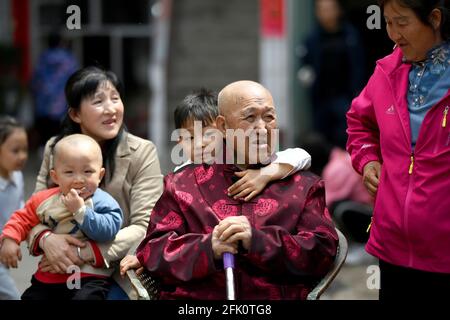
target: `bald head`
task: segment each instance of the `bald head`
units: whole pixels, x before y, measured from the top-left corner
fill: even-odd
[[[236,164],[245,165],[260,163],[264,163],[271,155],[275,149],[276,144],[277,124],[277,118],[272,96],[270,92],[263,86],[257,82],[249,81],[238,81],[228,85],[220,91],[218,98],[219,115],[216,120],[217,128],[222,131],[227,143],[227,148],[232,149],[235,157]]]
[[[257,82],[244,80],[231,83],[221,90],[218,96],[218,102],[219,114],[225,117],[238,109],[244,108],[250,103],[259,102],[261,103],[268,100],[273,104],[273,100],[271,95],[269,91],[263,86]]]
[[[94,139],[89,136],[82,134],[73,134],[63,138],[57,142],[54,148],[54,164],[61,159],[66,157],[71,154],[89,154],[95,162],[101,166],[103,161],[102,157],[102,153],[101,149],[99,145]]]

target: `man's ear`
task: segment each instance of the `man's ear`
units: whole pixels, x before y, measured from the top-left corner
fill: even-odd
[[[225,136],[226,132],[226,121],[224,116],[220,115],[216,117],[216,123],[217,129],[221,131],[224,136]]]
[[[50,176],[52,180],[55,184],[59,185],[58,181],[58,177],[56,171],[53,169],[51,169],[50,172]]]
[[[70,108],[69,107],[68,114],[72,121],[74,121],[74,122],[79,124],[81,122],[80,119],[79,114],[78,116],[78,111],[72,108]]]

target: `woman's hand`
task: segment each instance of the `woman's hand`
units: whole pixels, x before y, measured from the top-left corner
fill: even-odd
[[[122,259],[120,263],[120,273],[123,278],[129,269],[137,269],[136,274],[138,275],[142,273],[144,269],[135,255],[128,255]]]
[[[41,247],[43,250],[48,263],[48,268],[49,268],[56,273],[66,273],[69,267],[73,265],[78,265],[80,266],[84,264],[84,261],[79,258],[77,252],[77,247],[84,247],[85,243],[77,239],[72,236],[64,234],[56,234],[52,233],[52,234],[46,237]]]
[[[381,174],[381,166],[380,162],[376,161],[372,161],[367,163],[364,167],[363,172],[363,182],[369,193],[371,195],[372,195],[374,198],[376,194],[378,189],[380,174]]]

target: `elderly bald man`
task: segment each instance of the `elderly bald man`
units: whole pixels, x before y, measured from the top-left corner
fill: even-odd
[[[218,95],[219,115],[217,119],[217,125],[224,135],[228,143],[227,146],[231,146],[233,150],[229,150],[234,157],[234,163],[245,168],[249,165],[268,162],[272,154],[276,151],[277,129],[276,113],[272,97],[269,91],[261,85],[255,82],[249,81],[239,81],[226,86]],[[246,134],[242,138],[242,133]],[[235,141],[230,141],[233,137]],[[238,141],[239,137],[243,140]]]
[[[251,141],[246,137],[245,148],[240,148],[238,143],[226,151],[236,162],[232,164],[226,163],[190,165],[165,177],[165,187],[164,192],[152,212],[146,237],[137,249],[137,261],[161,281],[160,299],[226,299],[225,278],[222,265],[222,254],[228,251],[236,255],[236,299],[305,299],[317,279],[325,274],[330,268],[336,253],[338,238],[325,204],[324,182],[309,172],[299,172],[285,179],[268,185],[264,191],[249,202],[239,201],[227,196],[227,189],[234,181],[234,173],[250,166]],[[271,130],[276,129],[276,112],[271,93],[259,83],[248,81],[239,81],[226,86],[219,94],[219,106],[220,114],[217,120],[218,128],[224,133],[228,130],[259,130],[255,144],[257,150],[273,152],[274,146],[271,140]],[[258,157],[255,162],[263,162],[264,156]],[[243,160],[240,164],[237,160],[240,155]],[[265,133],[269,139],[261,138]]]

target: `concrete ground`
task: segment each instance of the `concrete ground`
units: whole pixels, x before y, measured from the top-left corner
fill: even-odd
[[[349,253],[346,262],[333,282],[320,299],[327,300],[378,300],[378,291],[369,289],[366,284],[370,274],[367,273],[367,268],[372,265],[377,265],[377,260],[367,254],[363,249],[361,245],[349,244]],[[38,258],[30,256],[25,243],[21,245],[23,258],[18,269],[11,269],[11,274],[16,282],[17,287],[21,293],[29,286],[31,277],[37,268]],[[35,181],[40,165],[40,156],[36,154],[32,154],[24,171],[26,190],[25,194],[29,197],[34,189]]]
[[[368,273],[369,266],[378,266],[378,260],[366,253],[361,245],[357,245],[350,243],[347,259],[341,270],[333,282],[321,297],[321,300],[378,300],[378,290],[368,288],[367,284],[368,280],[372,273]]]

